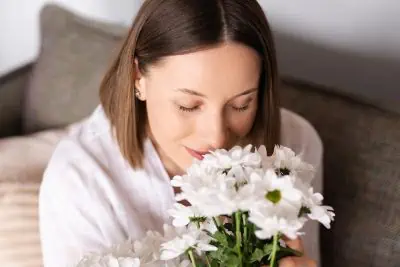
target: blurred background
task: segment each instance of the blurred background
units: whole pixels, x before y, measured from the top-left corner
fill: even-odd
[[[282,74],[310,82],[328,86],[357,96],[400,112],[400,0],[341,0],[329,1],[313,0],[293,1],[259,0],[266,12],[275,33],[280,66]],[[130,24],[140,5],[142,0],[1,0],[0,7],[0,76],[5,74],[35,59],[39,51],[39,10],[45,3],[54,2],[82,15],[99,20],[125,25]]]

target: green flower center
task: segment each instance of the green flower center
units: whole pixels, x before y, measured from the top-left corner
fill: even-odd
[[[192,223],[196,223],[196,224],[205,222],[207,218],[205,217],[191,217],[189,218]]]
[[[265,196],[265,198],[275,204],[279,202],[280,201],[282,197],[281,195],[281,191],[279,190],[275,190],[273,191],[269,191]]]

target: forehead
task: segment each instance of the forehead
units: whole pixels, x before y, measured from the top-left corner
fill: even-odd
[[[178,88],[186,88],[198,90],[211,90],[216,88],[223,89],[231,88],[231,90],[248,90],[246,89],[257,87],[260,73],[261,60],[257,53],[252,49],[246,46],[235,43],[225,43],[218,46],[181,55],[165,57],[160,64],[149,69],[149,75],[151,79],[160,80],[168,80],[169,85]]]

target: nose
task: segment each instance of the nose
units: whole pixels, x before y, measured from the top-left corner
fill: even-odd
[[[206,120],[204,126],[203,124],[204,130],[204,136],[205,140],[209,146],[210,146],[214,149],[224,148],[226,146],[228,139],[228,127],[223,114],[213,114],[213,116],[208,117]]]

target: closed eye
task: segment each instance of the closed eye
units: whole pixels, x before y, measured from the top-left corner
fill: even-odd
[[[233,106],[232,108],[237,111],[241,112],[245,111],[249,108],[249,104],[247,104],[247,105],[239,107],[235,107]]]
[[[231,105],[234,110],[237,111],[242,112],[248,110],[251,105],[254,99],[255,98],[251,98],[247,99],[244,103],[242,101],[243,104],[238,106],[236,105]]]
[[[185,112],[192,112],[196,111],[199,107],[198,106],[192,107],[187,107],[179,105],[179,110]]]

